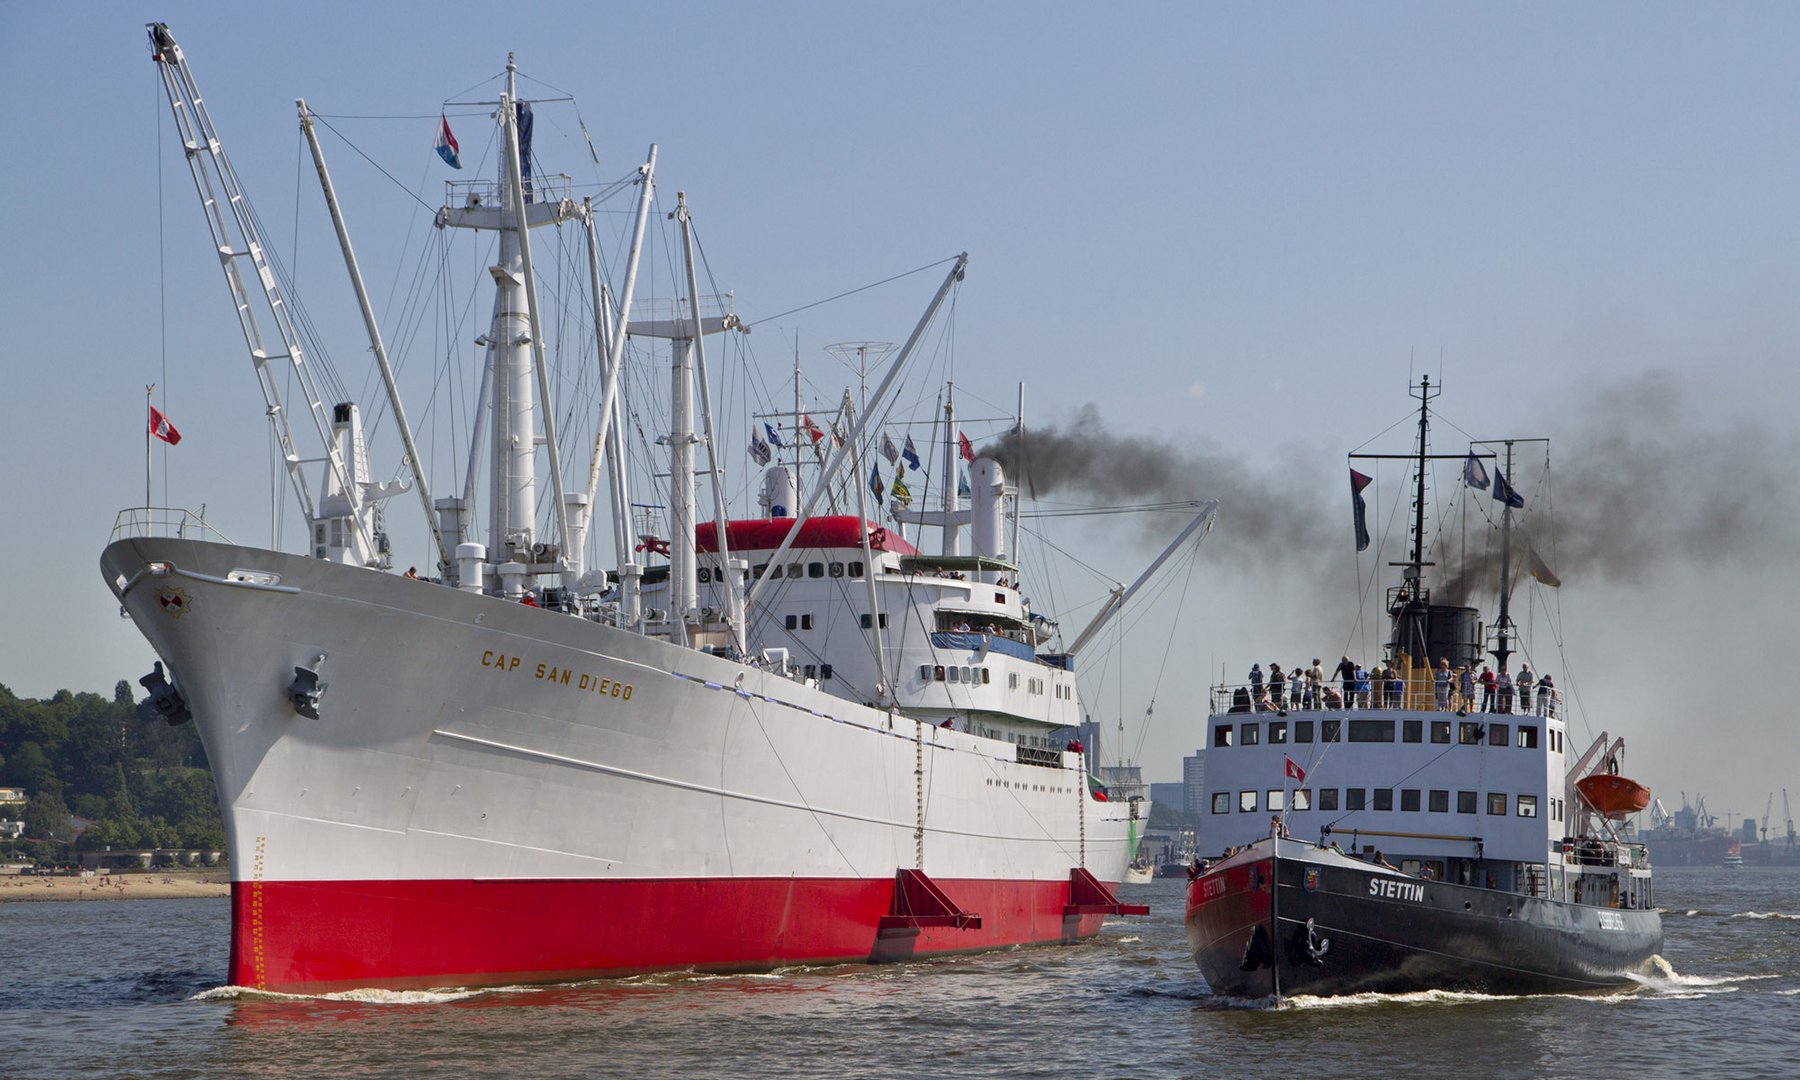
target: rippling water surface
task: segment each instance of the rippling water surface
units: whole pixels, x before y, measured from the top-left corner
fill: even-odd
[[[1187,955],[1181,928],[1182,881],[1165,879],[1124,892],[1154,909],[1149,917],[1111,922],[1093,942],[882,967],[796,968],[759,976],[674,975],[499,990],[404,993],[374,991],[301,998],[223,988],[229,912],[225,900],[0,904],[0,1076],[288,1077],[293,1076],[763,1076],[1308,1077],[1402,1075],[1420,1077],[1789,1077],[1800,1074],[1800,869],[1746,868],[1658,871],[1667,940],[1662,973],[1634,992],[1591,997],[1496,998],[1452,993],[1293,1000],[1280,1007],[1211,999]]]

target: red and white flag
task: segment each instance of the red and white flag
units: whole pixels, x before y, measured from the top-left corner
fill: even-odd
[[[1306,771],[1290,757],[1284,755],[1285,776],[1302,783],[1306,780]]]
[[[966,435],[959,431],[958,434],[960,454],[963,459],[968,462],[973,462],[975,457],[971,442]]]
[[[171,445],[177,445],[181,439],[181,435],[169,419],[152,405],[149,411],[149,433]]]

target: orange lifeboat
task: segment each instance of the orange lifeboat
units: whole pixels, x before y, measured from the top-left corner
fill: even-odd
[[[1623,818],[1642,811],[1648,806],[1651,795],[1650,789],[1628,778],[1613,774],[1603,773],[1587,776],[1577,781],[1576,786],[1587,803],[1603,816],[1610,818]]]

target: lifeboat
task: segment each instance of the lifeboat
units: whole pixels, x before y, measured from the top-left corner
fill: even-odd
[[[1642,811],[1648,806],[1652,794],[1649,788],[1625,777],[1606,773],[1587,776],[1577,781],[1576,786],[1584,799],[1595,811],[1608,818],[1623,818]]]

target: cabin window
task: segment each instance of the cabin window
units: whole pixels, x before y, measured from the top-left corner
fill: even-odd
[[[1516,801],[1516,815],[1523,818],[1534,818],[1538,816],[1538,798],[1534,795],[1519,795]]]
[[[1478,797],[1475,791],[1457,791],[1457,813],[1462,814],[1476,814]]]
[[[829,576],[833,578],[842,578],[845,573],[845,563],[838,561],[833,561],[829,563]]]
[[[880,613],[878,619],[873,618],[870,614],[866,613],[860,616],[860,624],[862,629],[870,629],[877,625],[884,630],[888,625],[888,617],[886,613]]]
[[[827,663],[820,665],[820,678],[824,680],[828,680],[833,678],[833,665]]]
[[[980,682],[984,685],[991,684],[991,676],[990,669],[984,667],[980,669]]]
[[[921,665],[919,672],[919,678],[923,681],[931,681],[932,677],[932,665]]]
[[[813,617],[811,612],[803,613],[800,617],[800,628],[804,630],[809,630],[813,629]]]
[[[1451,742],[1451,721],[1431,721],[1431,741],[1435,744],[1447,744]]]
[[[1406,812],[1418,812],[1421,804],[1419,789],[1401,789],[1401,811]]]
[[[1478,722],[1470,722],[1466,721],[1459,723],[1459,744],[1464,745],[1477,745],[1481,743],[1484,732],[1484,725]]]
[[[1510,742],[1510,725],[1503,723],[1490,723],[1488,733],[1490,746],[1499,747],[1507,747]]]
[[[1280,789],[1268,789],[1266,793],[1266,809],[1272,812],[1282,812],[1285,808],[1285,793]]]
[[[947,668],[948,676],[948,682],[953,683],[959,683],[961,680],[961,669],[954,666]]]
[[[1320,742],[1333,743],[1341,741],[1341,720],[1322,720],[1320,730]]]
[[[1293,742],[1309,744],[1313,742],[1315,722],[1310,720],[1294,721],[1293,730]]]
[[[1240,744],[1244,746],[1258,745],[1260,739],[1260,724],[1253,722],[1240,724]]]
[[[1407,743],[1422,743],[1422,732],[1423,722],[1419,720],[1405,720],[1402,725],[1403,741]]]
[[[710,583],[712,579],[712,571],[706,566],[702,565],[697,568],[697,581],[702,584]]]
[[[798,615],[794,614],[787,614],[784,619],[784,628],[788,630],[793,630],[798,628]]]
[[[1359,788],[1347,788],[1345,792],[1345,799],[1344,808],[1348,811],[1358,811],[1366,809],[1366,790]]]
[[[1379,788],[1373,790],[1372,808],[1376,811],[1393,811],[1393,789]]]
[[[1268,728],[1269,744],[1286,744],[1288,740],[1288,723],[1284,721],[1269,722]]]
[[[1386,720],[1351,720],[1349,724],[1349,741],[1355,743],[1393,743],[1395,735],[1394,722]]]
[[[1230,792],[1216,792],[1212,798],[1212,814],[1225,814],[1230,812]]]
[[[752,577],[759,580],[764,577],[768,569],[768,564],[757,564],[752,567]]]
[[[946,681],[946,668],[942,665],[935,665],[933,668],[933,677],[935,682],[942,682]]]
[[[809,664],[805,665],[803,674],[806,679],[815,679],[817,675],[817,665]]]
[[[1295,812],[1311,810],[1311,790],[1302,788],[1293,791],[1292,808]]]
[[[821,562],[812,562],[807,564],[807,573],[808,577],[816,579],[825,577],[825,564]]]
[[[1256,812],[1258,795],[1255,790],[1239,791],[1239,812]]]
[[[776,565],[769,574],[770,580],[777,580],[783,578],[783,570],[780,565]]]
[[[1437,789],[1429,790],[1428,801],[1429,811],[1433,813],[1447,813],[1449,809],[1449,790]]]
[[[1339,810],[1339,796],[1338,789],[1332,788],[1330,789],[1320,789],[1319,794],[1319,810],[1329,812]]]
[[[1218,747],[1229,747],[1233,745],[1233,728],[1228,724],[1220,724],[1214,728],[1214,739],[1213,746]]]
[[[1536,749],[1538,745],[1538,730],[1535,726],[1527,725],[1520,725],[1517,729],[1517,747],[1524,749]]]
[[[864,565],[860,560],[852,561],[847,564],[848,568],[849,576],[854,579],[861,579],[864,575]]]
[[[802,564],[798,562],[788,564],[787,577],[794,579],[802,578]]]
[[[1489,793],[1487,797],[1487,813],[1492,816],[1506,816],[1508,798],[1505,793]]]
[[[1009,690],[1017,690],[1019,685],[1019,673],[1015,672],[1009,672],[1007,685]]]

